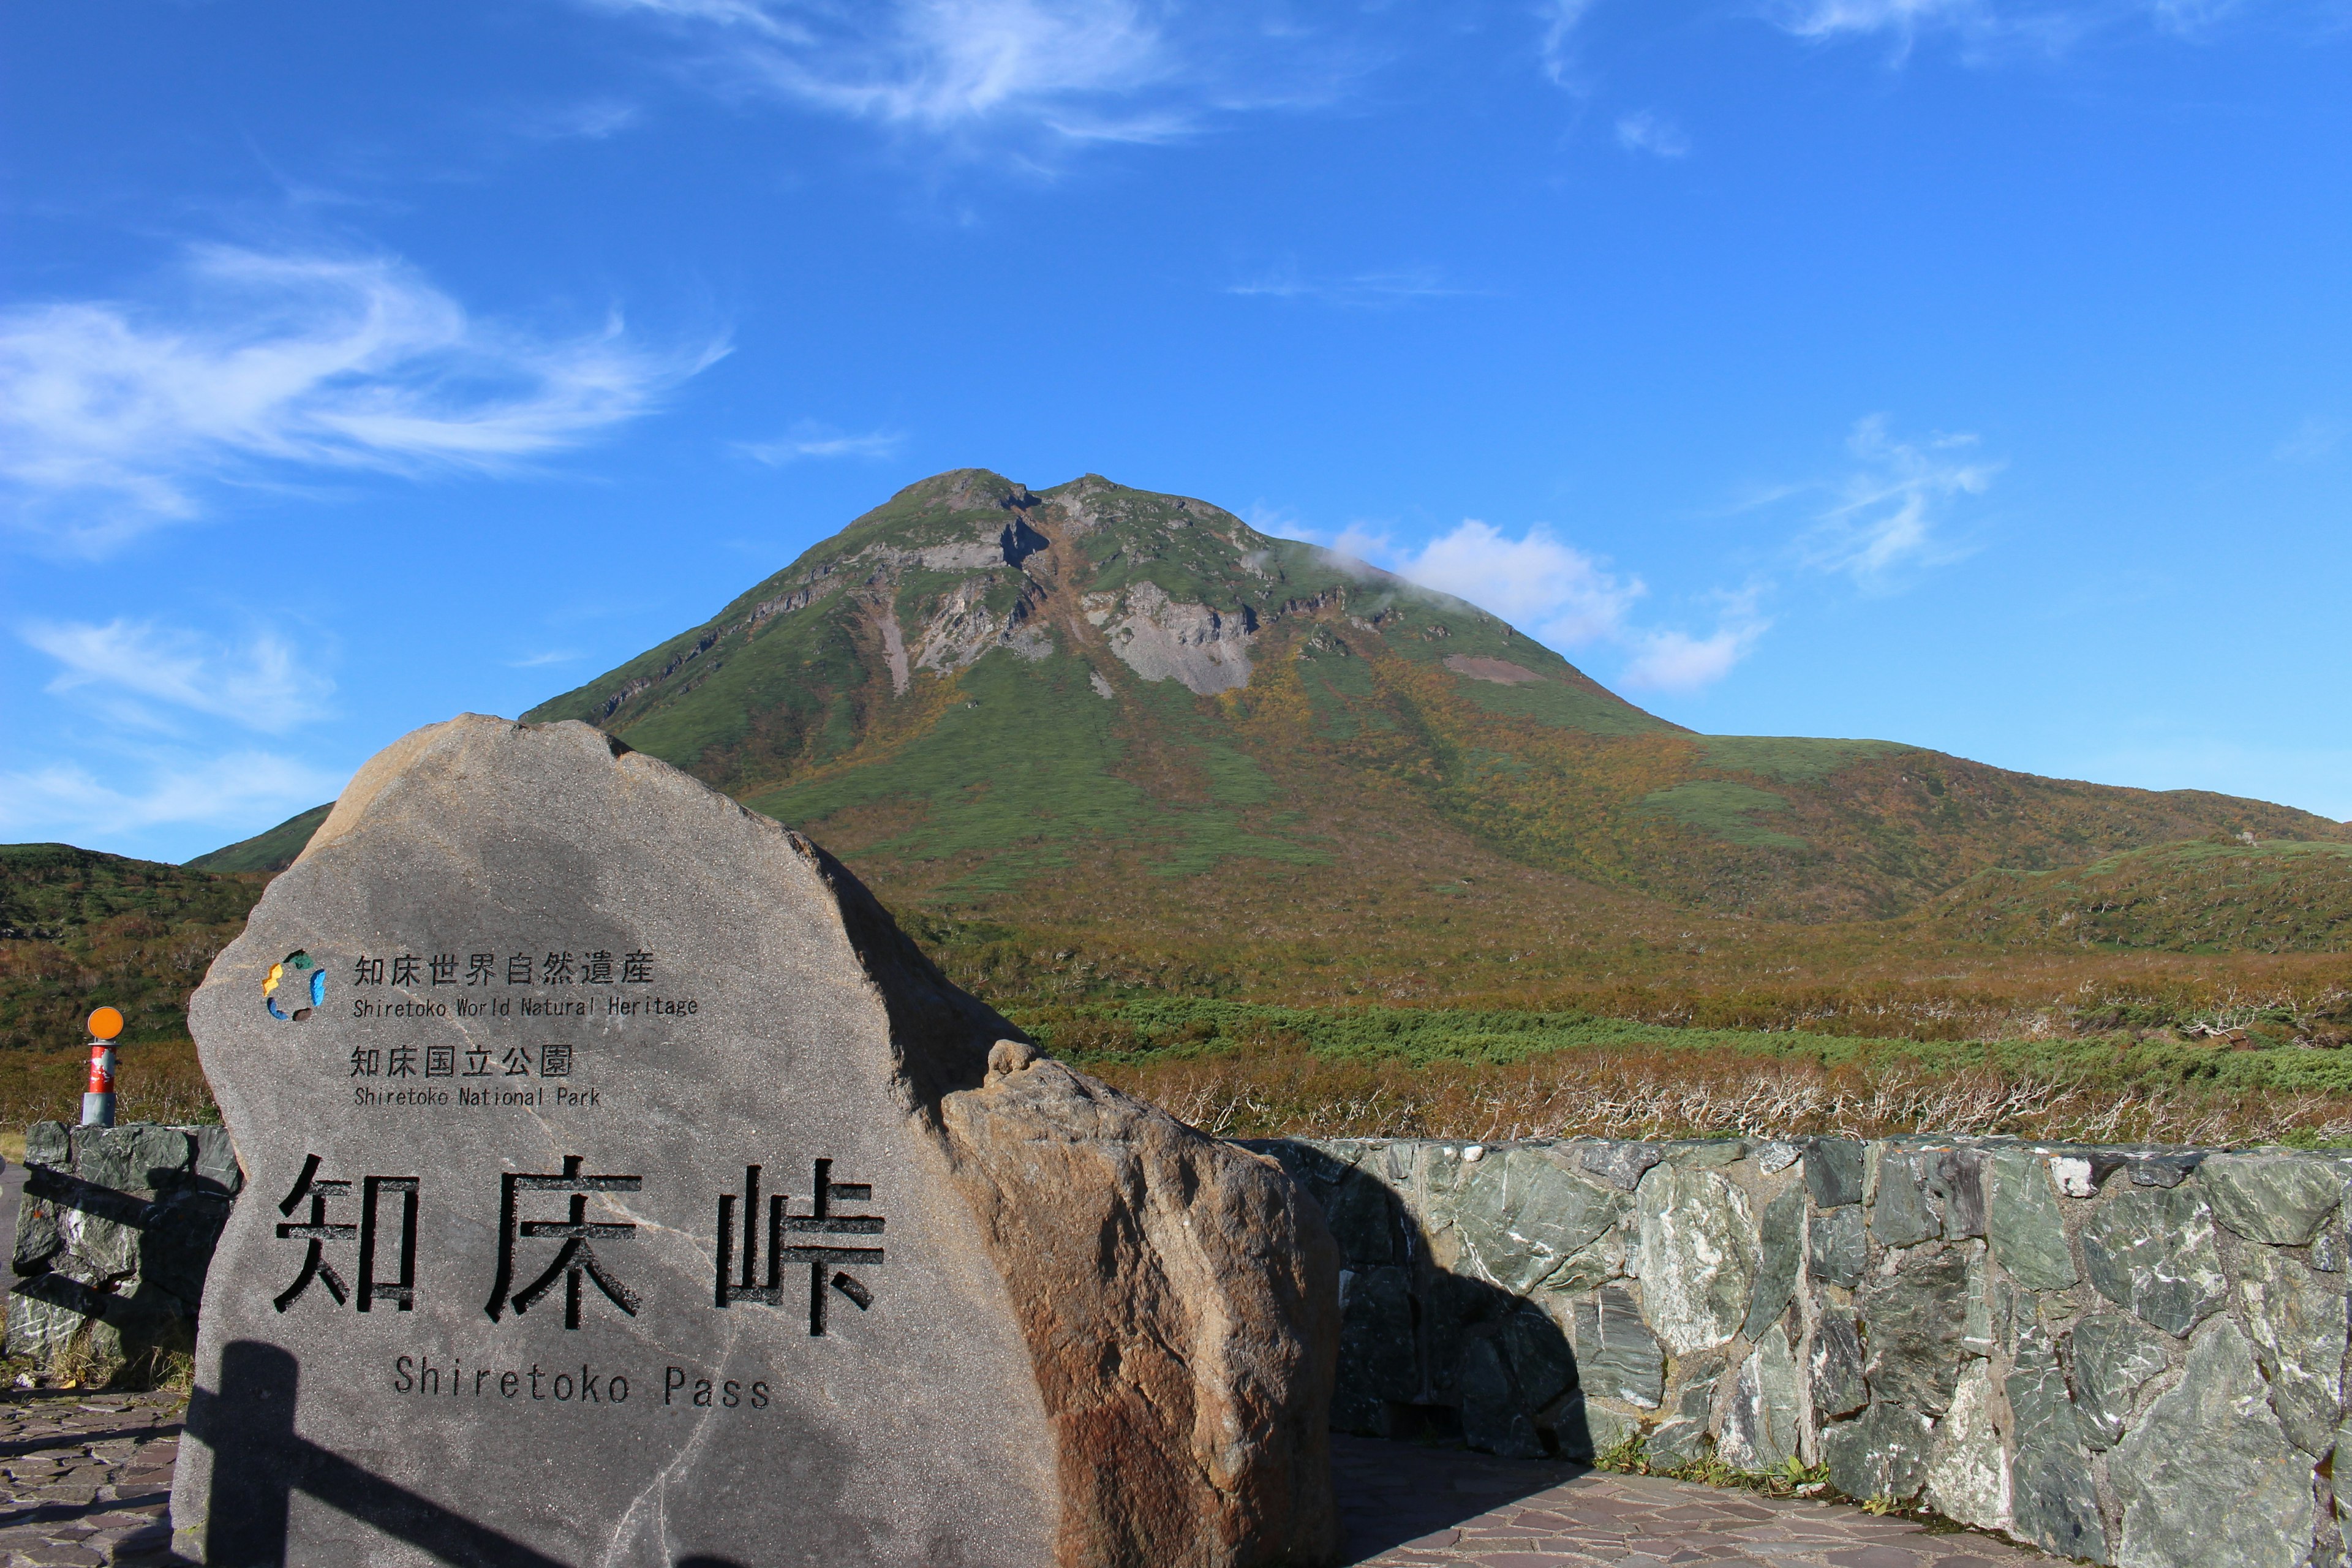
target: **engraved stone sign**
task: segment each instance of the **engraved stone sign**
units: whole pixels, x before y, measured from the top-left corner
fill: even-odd
[[[177,1550],[208,1564],[494,1564],[668,1568],[804,1564],[1239,1564],[1326,1562],[1339,1546],[1325,1436],[1336,1339],[1336,1256],[1318,1210],[1272,1165],[1039,1057],[987,1008],[947,984],[845,870],[799,836],[582,723],[527,726],[471,715],[409,735],[362,768],[299,862],[277,879],[192,1001],[191,1024],[247,1179],[205,1287],[195,1384],[173,1497]]]

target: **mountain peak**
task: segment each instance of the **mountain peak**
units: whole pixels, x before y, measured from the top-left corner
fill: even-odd
[[[525,716],[585,720],[817,836],[894,894],[964,900],[1026,889],[1082,862],[1169,877],[1246,867],[1347,879],[1379,834],[1409,834],[1461,857],[1650,891],[1677,901],[1804,917],[1893,912],[1989,865],[2031,865],[2208,831],[2200,804],[2030,778],[1891,744],[1698,737],[1642,711],[1486,611],[1308,544],[1265,535],[1222,507],[1086,474],[1041,491],[976,467],[919,479],[692,628]],[[2317,818],[2226,803],[2268,837],[2313,837]]]

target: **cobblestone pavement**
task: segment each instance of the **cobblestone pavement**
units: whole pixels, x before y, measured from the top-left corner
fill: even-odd
[[[1576,1466],[1498,1460],[1468,1452],[1334,1435],[1336,1479],[1349,1529],[1349,1561],[1368,1568],[1473,1564],[1491,1568],[2006,1568],[2050,1559],[1974,1533],[1931,1535],[1906,1521],[1875,1518],[1849,1506],[1759,1496],[1675,1481],[1593,1472]],[[157,1568],[171,1563],[167,1507],[183,1401],[173,1394],[100,1394],[40,1390],[0,1395],[0,1568],[71,1568],[114,1563]]]
[[[1472,1453],[1334,1434],[1334,1461],[1340,1503],[1349,1531],[1349,1561],[1361,1568],[2011,1568],[2052,1558],[1973,1532],[1932,1534],[1907,1520],[1875,1517],[1850,1505],[1765,1496],[1666,1479],[1611,1474],[1566,1464],[1501,1460]]]
[[[64,1391],[0,1392],[0,1566],[27,1568],[31,1565],[159,1564],[170,1562],[167,1509],[184,1397],[172,1394],[81,1394]]]

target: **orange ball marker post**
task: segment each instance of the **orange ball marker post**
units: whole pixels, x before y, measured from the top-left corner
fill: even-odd
[[[81,1125],[112,1128],[116,1120],[114,1081],[116,1053],[112,1043],[125,1026],[121,1012],[111,1006],[100,1006],[89,1014],[87,1024],[92,1038],[89,1074],[82,1106]]]

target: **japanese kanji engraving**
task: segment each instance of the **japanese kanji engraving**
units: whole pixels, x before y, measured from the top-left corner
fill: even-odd
[[[719,1197],[716,1305],[723,1310],[740,1300],[781,1307],[799,1289],[783,1282],[786,1263],[808,1267],[807,1305],[809,1335],[819,1338],[827,1332],[828,1295],[837,1292],[863,1311],[874,1301],[870,1288],[845,1269],[879,1268],[887,1259],[883,1246],[851,1246],[829,1239],[787,1243],[785,1237],[881,1237],[886,1222],[880,1215],[841,1215],[833,1211],[834,1201],[862,1204],[872,1201],[871,1184],[834,1182],[831,1159],[814,1161],[809,1215],[791,1215],[788,1193],[777,1192],[768,1198],[765,1273],[759,1272],[759,1213],[761,1165],[746,1165],[741,1207],[740,1277],[730,1277],[736,1259],[737,1195],[730,1193]]]
[[[493,1322],[499,1321],[509,1304],[517,1314],[525,1313],[551,1290],[560,1277],[565,1288],[565,1329],[580,1328],[583,1277],[625,1314],[635,1318],[641,1305],[636,1294],[610,1273],[590,1243],[633,1238],[636,1228],[632,1223],[590,1222],[585,1216],[586,1194],[596,1192],[636,1192],[644,1184],[640,1175],[582,1174],[583,1156],[567,1154],[561,1173],[506,1173],[502,1176],[497,1276],[486,1311]],[[561,1239],[563,1246],[532,1283],[510,1294],[518,1240]],[[567,1216],[560,1220],[521,1220],[519,1215],[519,1194],[541,1192],[571,1194]]]
[[[278,1207],[289,1222],[275,1226],[279,1239],[300,1239],[308,1243],[303,1262],[294,1281],[272,1300],[277,1311],[283,1313],[317,1282],[337,1306],[351,1304],[366,1313],[379,1299],[394,1302],[400,1311],[411,1311],[415,1303],[419,1177],[363,1176],[358,1223],[334,1222],[328,1213],[329,1204],[351,1200],[352,1180],[318,1177],[321,1157],[310,1153],[291,1190]],[[376,1278],[383,1197],[388,1192],[400,1194],[396,1279],[383,1282]],[[324,1252],[328,1243],[357,1243],[357,1289],[354,1294]],[[295,1211],[307,1200],[310,1208],[307,1219],[292,1222]]]

